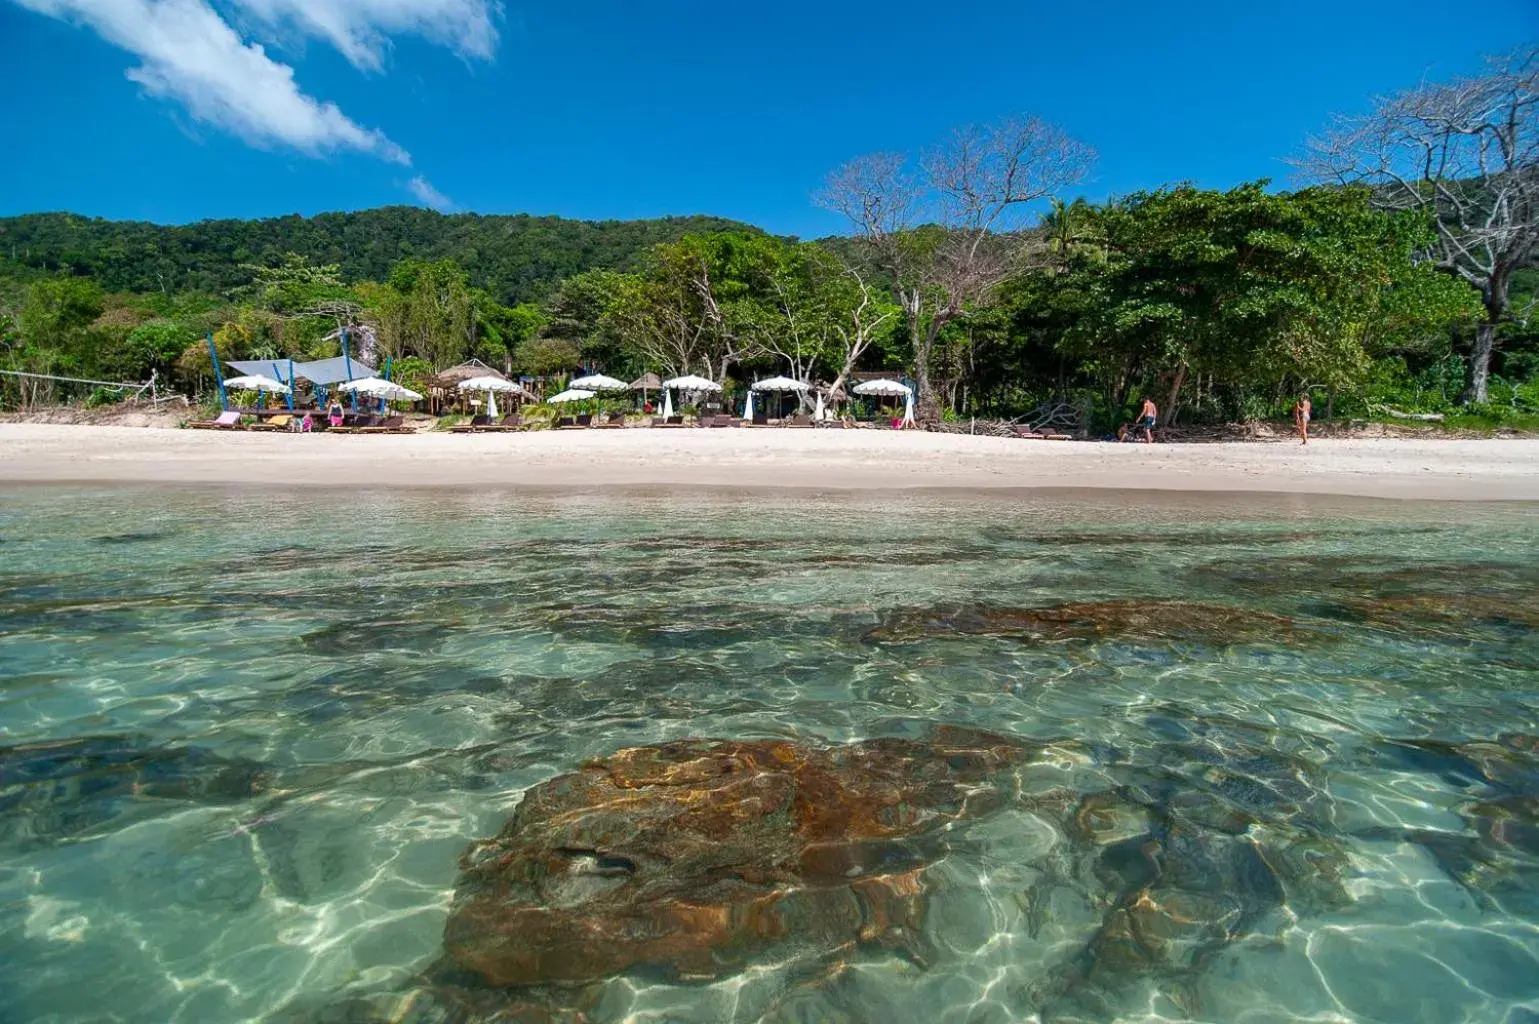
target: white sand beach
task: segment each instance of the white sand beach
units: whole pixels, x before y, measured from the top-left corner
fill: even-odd
[[[300,435],[37,424],[0,424],[0,483],[152,483],[254,485],[308,488],[332,486],[633,488],[644,486],[842,490],[1092,488],[1310,493],[1390,498],[1539,501],[1539,440],[1320,439],[1305,447],[1289,442],[1154,445],[1037,441],[876,430],[725,429],[544,431],[524,434]]]

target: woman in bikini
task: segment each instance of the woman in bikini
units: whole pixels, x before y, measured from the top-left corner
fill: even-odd
[[[1298,431],[1304,445],[1308,444],[1308,430],[1312,409],[1312,404],[1307,393],[1302,393],[1293,407],[1293,417]]]

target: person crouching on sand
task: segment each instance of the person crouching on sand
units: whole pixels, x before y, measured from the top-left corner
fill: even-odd
[[[1299,397],[1292,411],[1295,424],[1304,445],[1308,444],[1308,429],[1312,411],[1312,404],[1307,393],[1303,393]]]

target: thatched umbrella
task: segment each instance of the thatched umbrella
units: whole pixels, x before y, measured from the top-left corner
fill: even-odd
[[[437,373],[427,381],[429,394],[438,400],[450,399],[459,392],[459,385],[467,380],[482,377],[491,377],[507,381],[506,375],[476,359],[472,359]]]
[[[649,372],[628,385],[628,389],[632,391],[641,391],[644,405],[647,400],[647,393],[651,390],[662,390],[662,380],[654,373]]]

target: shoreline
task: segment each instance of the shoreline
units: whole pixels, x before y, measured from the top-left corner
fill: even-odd
[[[237,433],[154,428],[0,423],[0,487],[58,485],[230,486],[288,490],[466,488],[517,491],[668,491],[1042,495],[1051,491],[1136,491],[1153,494],[1229,493],[1447,501],[1539,501],[1539,440],[1318,439],[1306,447],[1293,443],[1129,444],[1035,441],[952,434],[866,430],[727,429],[550,431],[506,434],[306,435]]]

